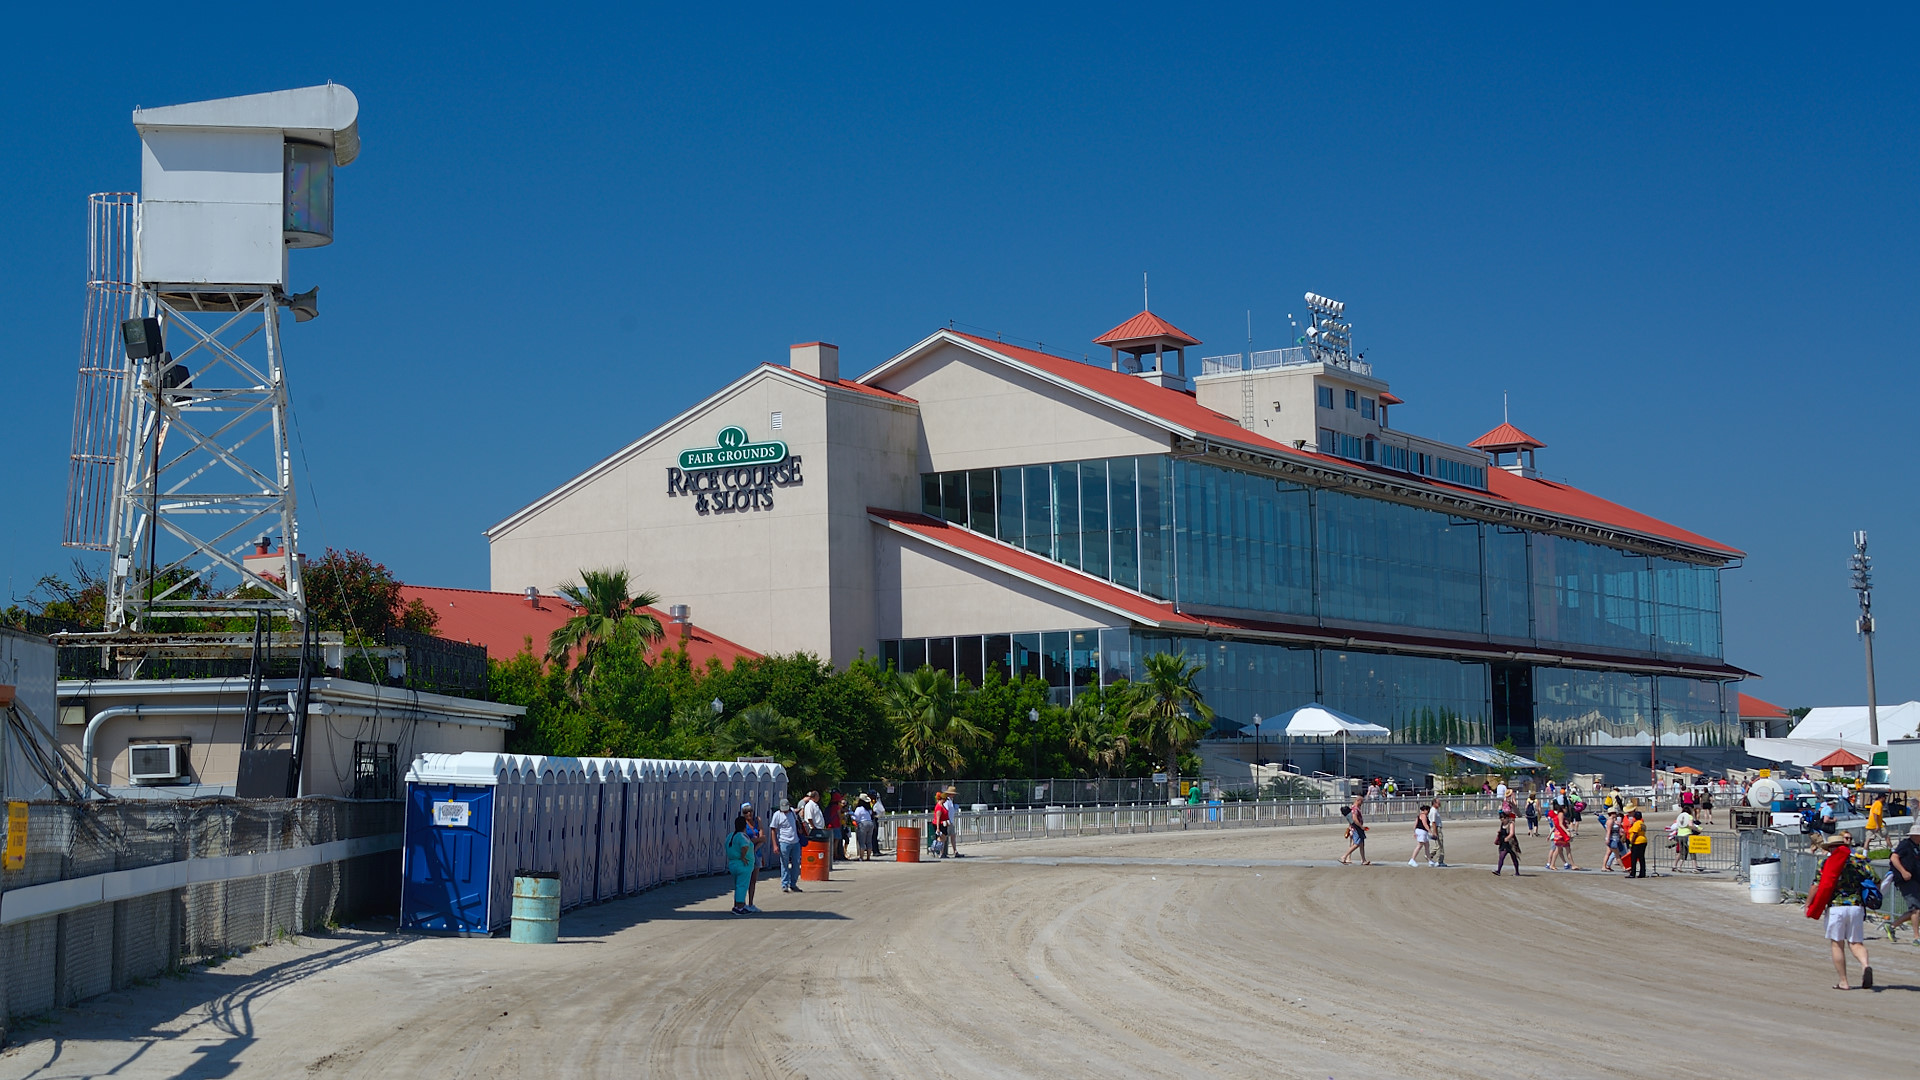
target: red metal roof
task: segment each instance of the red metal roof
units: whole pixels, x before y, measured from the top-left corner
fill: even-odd
[[[1474,643],[1429,636],[1352,628],[1323,628],[1311,625],[1177,611],[1173,606],[956,525],[922,514],[868,507],[869,517],[889,523],[922,539],[1119,612],[1142,623],[1197,632],[1208,630],[1276,633],[1325,644],[1474,652]],[[1724,663],[1654,664],[1638,661],[1639,666],[1740,678],[1752,674]],[[1553,648],[1553,654],[1574,661],[1620,663],[1619,657]],[[1481,652],[1502,653],[1508,648],[1503,645],[1480,645]]]
[[[1378,399],[1381,404],[1388,405],[1397,405],[1405,403],[1392,393],[1383,391],[1378,395]]]
[[[544,657],[549,635],[575,613],[562,598],[543,594],[531,605],[525,594],[403,585],[400,594],[403,603],[417,598],[440,617],[436,635],[451,640],[486,646],[491,659],[506,660],[531,647],[534,655]],[[761,654],[694,626],[684,644],[690,663],[698,669],[712,656],[728,667],[741,658],[756,658]],[[661,652],[682,647],[666,612],[647,607],[668,633],[652,652],[656,659]]]
[[[761,366],[771,368],[819,384],[908,404],[917,404],[914,399],[885,390],[881,388],[843,379],[829,380],[820,378],[784,365],[767,362],[763,362]]]
[[[1176,427],[1273,454],[1292,455],[1387,476],[1404,477],[1390,471],[1273,441],[1241,427],[1235,420],[1200,405],[1192,394],[1166,388],[1126,373],[969,334],[950,332],[996,353],[1069,382]],[[1608,526],[1733,557],[1743,556],[1740,550],[1635,511],[1579,489],[1541,479],[1520,477],[1501,469],[1488,468],[1488,489],[1484,492],[1429,479],[1421,482],[1557,515]]]
[[[1169,339],[1181,346],[1191,346],[1202,343],[1149,311],[1142,312],[1095,339],[1092,343],[1100,345],[1122,345],[1132,342],[1164,338]]]
[[[1868,764],[1866,760],[1852,753],[1844,748],[1837,748],[1831,753],[1813,763],[1812,768],[1852,768]]]
[[[1468,447],[1493,451],[1500,450],[1545,448],[1546,444],[1539,441],[1509,423],[1503,422],[1501,425],[1469,443]]]
[[[1790,719],[1789,714],[1780,707],[1742,692],[1738,696],[1738,716],[1743,719]]]

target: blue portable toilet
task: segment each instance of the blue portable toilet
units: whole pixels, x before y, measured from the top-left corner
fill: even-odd
[[[493,905],[492,852],[496,821],[495,802],[502,769],[502,755],[472,754],[427,754],[416,759],[408,773],[403,835],[401,927],[405,929],[454,934],[488,934]]]

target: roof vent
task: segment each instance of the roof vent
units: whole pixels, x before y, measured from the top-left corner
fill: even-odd
[[[690,607],[685,604],[676,604],[669,607],[668,611],[671,624],[677,629],[678,637],[683,641],[689,638],[691,633],[690,614]]]

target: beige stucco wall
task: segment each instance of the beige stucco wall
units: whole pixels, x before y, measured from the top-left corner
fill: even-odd
[[[877,638],[889,638],[998,633],[1124,625],[1126,620],[1111,611],[1062,596],[1033,583],[875,524],[875,577],[877,584]]]
[[[916,421],[912,404],[821,386],[761,367],[732,390],[662,428],[593,470],[583,481],[491,536],[492,589],[515,591],[576,581],[580,568],[627,568],[637,588],[657,592],[663,604],[688,603],[695,623],[759,652],[808,651],[844,664],[863,646],[871,651],[871,589],[865,526],[867,504],[902,508],[915,483]],[[755,443],[779,438],[800,461],[801,483],[773,489],[773,508],[700,515],[693,496],[668,496],[667,477],[683,450],[713,445],[718,432],[729,424],[744,428]],[[782,430],[772,431],[770,417],[779,411]]]
[[[881,386],[919,401],[922,430],[919,471],[947,471],[1168,452],[1170,442],[1166,431],[946,341],[930,349],[927,354],[883,376]]]
[[[241,692],[203,695],[169,695],[152,703],[170,706],[219,706],[219,715],[114,717],[103,722],[95,737],[93,779],[105,786],[131,785],[129,747],[136,742],[168,741],[182,737],[192,740],[188,751],[189,775],[196,784],[232,787],[237,777],[245,695]],[[315,714],[310,718],[308,743],[303,769],[306,794],[351,796],[354,742],[394,742],[402,776],[410,758],[418,753],[501,752],[508,732],[503,728],[394,719],[376,720],[353,717],[327,717]],[[72,761],[80,762],[85,724],[59,724],[59,741]],[[89,719],[103,709],[134,702],[117,698],[90,702],[85,714]]]

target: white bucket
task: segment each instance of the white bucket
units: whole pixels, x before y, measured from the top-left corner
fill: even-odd
[[[1782,898],[1780,871],[1780,864],[1778,860],[1769,859],[1765,861],[1755,861],[1749,866],[1750,900],[1757,904],[1779,904]]]

